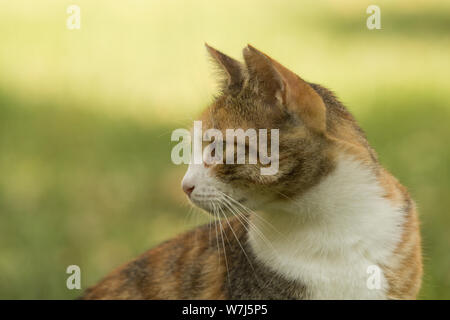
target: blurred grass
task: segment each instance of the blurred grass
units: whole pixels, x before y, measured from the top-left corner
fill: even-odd
[[[51,104],[24,105],[2,94],[0,98],[0,147],[0,171],[2,178],[0,184],[1,239],[0,244],[0,298],[62,298],[76,293],[64,289],[65,268],[71,264],[78,264],[85,271],[83,284],[92,283],[108,269],[136,256],[143,250],[192,225],[197,219],[186,220],[187,206],[183,205],[183,198],[178,186],[182,168],[174,169],[170,164],[170,127],[158,125],[145,127],[129,120],[104,117],[74,108],[65,110]]]
[[[197,112],[206,106],[215,90],[214,82],[203,46],[204,40],[235,57],[248,42],[265,51],[310,81],[321,83],[335,90],[361,123],[382,161],[411,191],[420,209],[426,259],[426,271],[421,298],[450,300],[450,215],[450,182],[448,141],[450,137],[449,48],[449,4],[442,1],[370,1],[315,2],[271,1],[134,1],[122,2],[80,0],[76,2],[82,9],[82,30],[70,31],[65,27],[66,9],[72,1],[0,1],[0,208],[0,298],[73,298],[80,293],[65,288],[66,266],[77,263],[82,269],[82,287],[92,284],[113,268],[152,246],[198,223],[207,221],[206,215],[190,214],[179,185],[185,167],[173,165],[170,160],[170,132],[176,127],[187,126]],[[370,3],[381,7],[382,30],[370,31],[365,27],[366,9]]]

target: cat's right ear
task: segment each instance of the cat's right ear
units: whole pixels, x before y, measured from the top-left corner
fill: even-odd
[[[233,94],[237,94],[241,91],[244,81],[244,77],[243,72],[244,68],[242,63],[224,54],[205,43],[205,46],[213,61],[221,72],[223,76],[224,82],[222,86],[227,91]]]

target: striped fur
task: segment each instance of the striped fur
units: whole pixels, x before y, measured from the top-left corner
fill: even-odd
[[[421,242],[416,206],[407,191],[379,162],[376,153],[370,146],[362,130],[348,111],[330,91],[319,85],[308,83],[270,57],[250,46],[244,49],[244,64],[208,46],[209,53],[223,75],[222,92],[200,117],[204,128],[214,128],[224,132],[229,128],[280,129],[279,171],[271,176],[262,176],[259,171],[263,164],[238,164],[190,165],[183,181],[196,186],[190,195],[191,202],[220,219],[209,225],[200,227],[166,242],[119,268],[84,293],[83,299],[415,299],[419,291],[422,274]],[[375,266],[379,272],[379,287],[369,286],[370,268]]]

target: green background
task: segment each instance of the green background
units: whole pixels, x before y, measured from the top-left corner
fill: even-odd
[[[266,52],[309,81],[320,83],[334,90],[364,128],[382,163],[409,188],[419,207],[422,225],[425,272],[420,299],[450,299],[450,126],[449,66],[450,62],[450,3],[446,1],[182,1],[108,1],[104,0],[50,1],[2,1],[0,5],[0,299],[32,299],[75,298],[81,291],[66,289],[66,266],[73,264],[81,266],[83,288],[94,283],[109,271],[156,244],[209,219],[204,214],[190,207],[179,186],[185,167],[172,164],[170,134],[174,128],[188,127],[199,112],[207,106],[216,90],[214,75],[203,45],[204,41],[236,58],[241,58],[241,50],[248,42]],[[72,3],[81,7],[81,30],[66,29],[67,8]],[[381,7],[381,30],[368,30],[366,9],[371,3]]]

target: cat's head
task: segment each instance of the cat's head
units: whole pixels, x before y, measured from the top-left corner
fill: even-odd
[[[203,133],[209,129],[216,129],[222,133],[222,138],[210,137],[213,143],[203,143],[203,152],[205,157],[215,157],[217,151],[223,153],[222,162],[206,161],[200,164],[190,164],[182,182],[182,187],[192,202],[207,211],[220,210],[227,212],[229,208],[239,206],[237,202],[253,210],[258,210],[271,203],[288,200],[300,195],[313,186],[333,170],[336,153],[336,144],[343,143],[367,151],[366,142],[350,114],[340,104],[329,91],[319,86],[307,83],[294,73],[263,53],[248,45],[243,52],[245,64],[235,60],[212,48],[207,45],[207,49],[223,76],[222,91],[212,104],[200,116]],[[244,164],[225,164],[226,153],[233,145],[235,161],[238,142],[228,141],[226,129],[255,130],[258,137],[256,145],[257,149],[265,148],[270,155],[271,163],[262,164],[259,156],[256,163],[250,163],[249,156],[251,148],[250,139],[246,139],[243,148],[246,155]],[[267,130],[267,140],[263,141],[259,135],[260,129]],[[270,152],[273,143],[278,143],[278,149]],[[223,146],[211,152],[211,146]],[[271,166],[272,170],[264,173],[263,169]],[[278,129],[277,138],[273,129]]]

